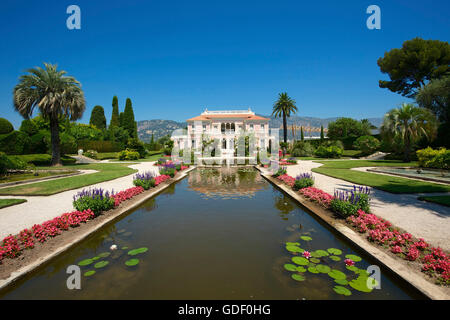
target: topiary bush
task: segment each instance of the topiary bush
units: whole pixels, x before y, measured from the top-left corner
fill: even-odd
[[[39,130],[35,123],[31,120],[30,119],[27,119],[23,120],[19,129],[19,131],[23,132],[29,136],[32,136],[38,133]]]
[[[48,141],[50,141],[50,132],[45,130],[40,130],[38,133],[30,137],[31,140],[30,143],[28,150],[30,154],[40,154],[49,152],[50,148],[49,149]]]
[[[295,143],[293,147],[290,151],[291,156],[298,157],[310,157],[314,155],[315,149],[310,142],[299,141]]]
[[[319,146],[315,152],[315,154],[316,156],[322,158],[339,158],[341,157],[343,153],[343,149],[337,146],[331,146],[327,147],[323,146]]]
[[[7,154],[15,155],[27,153],[31,140],[28,135],[20,131],[14,131],[7,134],[0,135],[0,149]]]
[[[428,148],[419,150],[416,152],[419,162],[420,167],[428,168],[445,169],[450,169],[450,151],[445,148],[442,148],[438,150],[433,149],[429,146]]]
[[[140,158],[144,158],[146,155],[146,150],[143,142],[142,142],[137,138],[130,138],[127,143],[127,148],[133,150],[134,150],[139,153]]]
[[[140,155],[139,154],[138,152],[133,150],[127,149],[120,151],[117,156],[119,160],[138,160]]]
[[[372,136],[362,136],[357,139],[353,145],[356,149],[361,151],[364,155],[372,154],[373,153],[379,149],[381,145],[380,141],[376,138]]]
[[[26,169],[27,165],[25,162],[19,159],[16,159],[12,157],[8,157],[4,152],[0,152],[0,175],[4,175],[6,174],[8,170],[21,170]]]
[[[13,126],[8,120],[4,118],[0,118],[0,134],[6,134],[10,133],[14,131],[14,127]]]

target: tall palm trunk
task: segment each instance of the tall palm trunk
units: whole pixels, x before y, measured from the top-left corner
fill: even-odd
[[[410,162],[410,138],[408,134],[407,134],[405,138],[405,142],[404,155],[404,162]]]
[[[59,125],[58,116],[53,114],[50,117],[50,126],[51,136],[52,154],[52,158],[51,165],[54,166],[60,166],[62,165],[61,161],[60,148]]]
[[[284,137],[284,143],[287,143],[287,119],[286,114],[287,113],[283,112],[283,121]]]

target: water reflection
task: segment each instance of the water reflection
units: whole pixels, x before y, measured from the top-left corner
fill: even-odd
[[[199,193],[203,199],[218,199],[229,200],[243,198],[253,198],[257,192],[268,188],[267,184],[261,176],[258,171],[250,167],[244,167],[240,168],[234,167],[223,167],[219,169],[213,168],[200,168],[190,173],[188,180],[189,188]]]

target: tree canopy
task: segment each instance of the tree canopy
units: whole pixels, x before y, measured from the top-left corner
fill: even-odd
[[[118,100],[117,96],[114,96],[112,102],[112,114],[110,123],[110,127],[114,127],[112,126],[118,127],[120,126],[119,115],[119,111]]]
[[[129,135],[133,138],[137,138],[137,126],[134,115],[131,99],[127,97],[125,108],[123,114],[121,113],[120,119],[121,123],[121,125],[124,129],[128,131]]]
[[[434,79],[439,79],[450,72],[449,63],[450,65],[450,46],[448,42],[444,42],[437,40],[426,40],[419,38],[415,38],[404,42],[402,48],[397,48],[385,53],[384,57],[378,59],[378,65],[382,73],[386,74],[390,77],[390,81],[380,80],[378,85],[382,88],[386,88],[393,92],[412,98],[417,94],[418,89],[425,85],[430,81]]]
[[[101,106],[98,105],[93,108],[90,119],[90,125],[94,125],[96,127],[101,130],[106,128],[106,118],[104,112],[104,108]]]
[[[286,143],[287,141],[287,118],[297,111],[296,102],[291,98],[290,98],[286,92],[279,94],[279,98],[278,99],[275,103],[273,107],[273,111],[272,115],[276,117],[282,117],[283,119],[284,142]]]

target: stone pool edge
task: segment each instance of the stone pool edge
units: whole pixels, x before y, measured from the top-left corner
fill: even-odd
[[[422,273],[410,269],[401,262],[396,260],[377,248],[373,246],[351,229],[330,216],[329,211],[316,205],[310,201],[303,198],[303,197],[287,187],[284,183],[272,177],[260,168],[255,166],[264,178],[287,194],[301,205],[307,209],[361,250],[371,257],[381,265],[396,275],[401,278],[427,297],[433,300],[449,300],[450,296],[442,289],[433,284],[424,278]]]
[[[0,279],[0,291],[4,290],[32,272],[39,267],[49,262],[53,259],[70,249],[103,227],[117,219],[124,214],[137,207],[149,199],[155,196],[173,184],[185,178],[190,171],[196,169],[195,165],[181,172],[181,174],[171,179],[166,183],[164,182],[150,191],[145,197],[134,202],[125,205],[116,212],[108,217],[100,223],[87,229],[71,242],[58,248],[51,253],[21,268],[14,272],[6,279]]]

